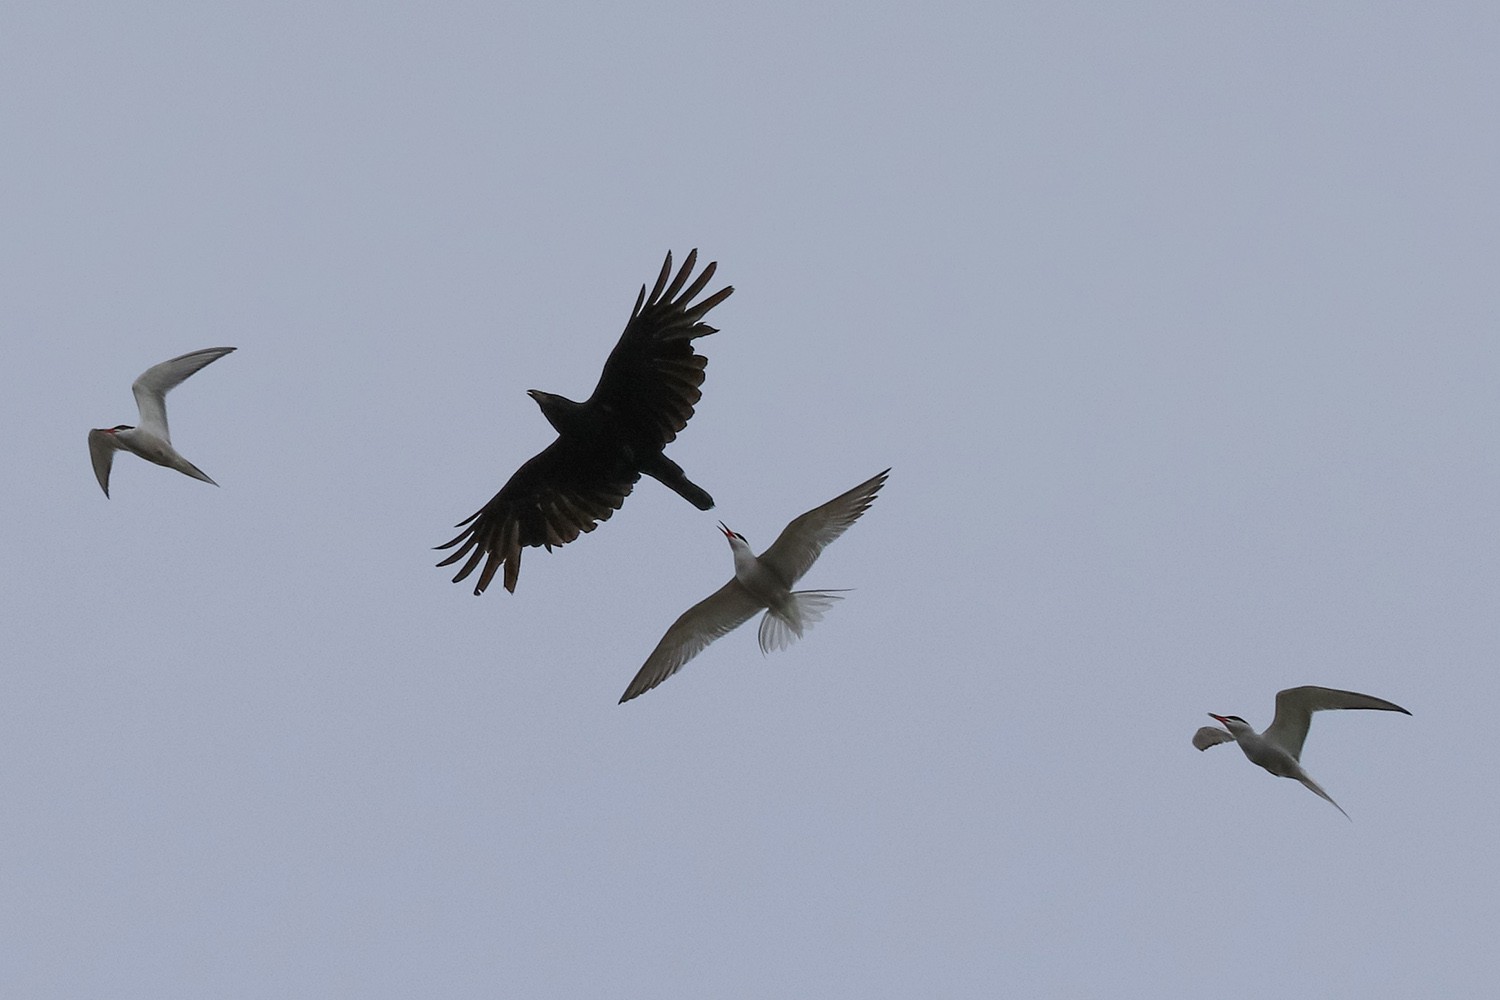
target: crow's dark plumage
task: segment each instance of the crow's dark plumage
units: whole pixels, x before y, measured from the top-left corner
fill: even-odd
[[[670,252],[649,297],[643,285],[625,330],[609,356],[593,394],[583,403],[537,390],[528,391],[559,435],[551,445],[525,463],[481,510],[458,525],[465,530],[438,549],[459,548],[437,565],[446,566],[467,557],[453,582],[461,581],[484,562],[473,593],[481,594],[503,564],[505,589],[514,592],[523,547],[562,545],[595,528],[620,507],[642,473],[654,477],[702,510],[713,507],[712,497],[690,481],[663,450],[686,425],[700,396],[707,360],[693,350],[692,340],[717,331],[700,320],[734,291],[727,286],[695,305],[692,301],[710,281],[717,267],[712,262],[684,289],[697,259],[693,250],[668,286],[672,263]]]

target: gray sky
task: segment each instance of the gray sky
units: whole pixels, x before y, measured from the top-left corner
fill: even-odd
[[[9,4],[0,15],[2,457],[0,603],[0,994],[18,997],[1160,997],[1212,990],[1355,998],[1490,995],[1500,974],[1494,705],[1500,704],[1500,469],[1496,463],[1500,233],[1500,16],[1490,4],[804,5],[187,4]],[[703,404],[670,453],[720,504],[703,514],[649,479],[601,530],[550,555],[528,549],[516,595],[451,585],[431,550],[552,436],[526,388],[587,396],[643,282],[696,245],[738,292],[715,312]],[[764,548],[787,520],[891,465],[886,492],[805,581],[857,590],[791,651],[762,658],[750,626],[721,640],[665,685],[622,707],[618,696],[668,624],[732,572],[718,517]],[[1199,755],[1187,742],[1209,710],[1269,723],[1276,689],[1309,682],[1397,700],[1416,714],[1334,713],[1317,718],[1303,762],[1354,819],[1224,747]],[[136,420],[129,382],[150,363],[220,343],[240,348],[171,395],[174,441],[221,489],[121,455],[107,501],[88,467],[86,430]]]

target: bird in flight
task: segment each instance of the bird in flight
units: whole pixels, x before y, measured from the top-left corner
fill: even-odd
[[[122,425],[89,431],[88,440],[93,469],[104,494],[109,497],[109,479],[114,452],[118,450],[129,451],[150,462],[176,470],[193,478],[215,485],[214,481],[176,451],[171,443],[165,406],[165,394],[204,367],[236,349],[232,347],[217,347],[190,352],[150,367],[137,378],[132,386],[139,413],[139,426]]]
[[[810,569],[823,549],[852,525],[867,510],[888,477],[888,469],[847,492],[791,521],[773,544],[757,558],[745,538],[720,522],[720,528],[731,548],[736,574],[723,587],[688,610],[669,628],[621,697],[620,703],[633,699],[664,681],[716,639],[733,630],[764,609],[765,613],[758,630],[762,654],[788,647],[841,598],[838,591],[791,591],[791,587]]]
[[[503,565],[505,589],[514,593],[524,546],[561,546],[590,531],[620,508],[642,474],[655,478],[704,511],[714,506],[710,495],[692,482],[662,451],[687,424],[700,397],[707,359],[694,351],[692,340],[717,332],[701,319],[734,291],[729,285],[697,303],[692,302],[713,277],[717,262],[710,262],[690,285],[684,288],[696,264],[696,248],[668,285],[673,260],[669,252],[649,297],[644,284],[622,335],[609,356],[592,395],[582,403],[539,390],[527,390],[559,435],[549,446],[522,465],[484,507],[457,526],[465,530],[437,549],[459,548],[436,565],[447,566],[467,557],[452,582],[464,580],[484,561],[473,592],[480,595]]]
[[[1300,755],[1314,712],[1335,709],[1364,709],[1392,711],[1410,715],[1409,711],[1391,702],[1364,694],[1316,686],[1302,686],[1279,691],[1276,697],[1276,711],[1272,724],[1262,733],[1258,733],[1239,716],[1208,713],[1225,727],[1206,726],[1197,730],[1192,740],[1193,746],[1201,751],[1223,742],[1236,741],[1248,759],[1277,776],[1296,779],[1348,817],[1347,813],[1310,777],[1300,763]]]

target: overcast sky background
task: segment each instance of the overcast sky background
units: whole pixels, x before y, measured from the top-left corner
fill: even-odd
[[[1500,704],[1499,343],[1500,15],[1492,4],[992,4],[509,5],[428,3],[9,3],[0,14],[0,459],[0,650],[0,994],[13,997],[1166,997],[1212,990],[1329,997],[1491,996],[1500,973],[1494,706]],[[517,594],[452,585],[432,550],[553,435],[525,389],[587,396],[643,282],[695,246],[738,291],[714,312],[703,403],[670,453],[719,503],[704,514],[649,479],[601,529],[552,554],[527,549]],[[719,517],[763,549],[790,518],[893,466],[879,501],[812,569],[805,586],[857,588],[791,651],[763,658],[747,625],[636,702],[615,701],[669,623],[733,572]],[[1187,742],[1210,710],[1268,724],[1276,689],[1306,682],[1368,691],[1414,712],[1319,715],[1303,762],[1354,819],[1222,746],[1200,755]],[[87,429],[137,421],[129,383],[151,363],[216,344],[239,347],[170,395],[174,442],[220,489],[121,454],[107,501],[89,470]]]

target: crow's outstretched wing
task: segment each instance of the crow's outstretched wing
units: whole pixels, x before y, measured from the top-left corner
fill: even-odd
[[[437,565],[446,566],[468,557],[452,581],[457,582],[468,576],[483,560],[484,565],[473,591],[477,595],[484,591],[502,564],[505,568],[503,582],[507,591],[515,591],[523,547],[563,545],[590,531],[620,508],[641,474],[637,471],[601,468],[599,462],[562,437],[524,464],[483,508],[457,526],[465,530],[438,549],[459,548]]]
[[[734,291],[729,285],[696,304],[691,302],[711,280],[717,264],[711,261],[690,285],[683,289],[696,263],[697,249],[691,251],[669,286],[672,261],[670,251],[649,297],[644,284],[622,335],[606,361],[599,382],[585,405],[602,409],[619,422],[621,437],[636,446],[662,447],[674,440],[693,414],[705,378],[706,358],[694,351],[692,340],[718,331],[700,320]]]

